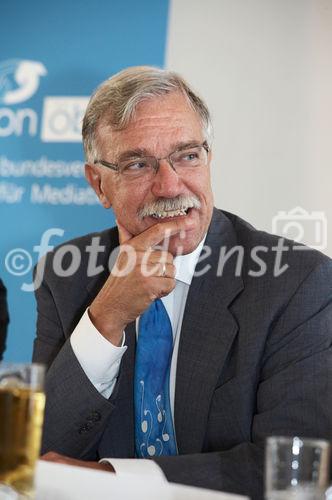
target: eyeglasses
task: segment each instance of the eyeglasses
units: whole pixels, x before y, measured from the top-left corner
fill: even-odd
[[[149,179],[153,177],[158,171],[161,160],[167,160],[174,171],[179,175],[189,173],[191,169],[195,169],[199,167],[206,166],[209,152],[209,148],[206,142],[205,143],[195,146],[178,149],[167,156],[162,158],[157,158],[153,156],[148,156],[133,158],[129,160],[121,161],[115,164],[99,159],[94,160],[94,164],[98,163],[115,171],[122,175],[128,179],[136,179],[140,178]]]

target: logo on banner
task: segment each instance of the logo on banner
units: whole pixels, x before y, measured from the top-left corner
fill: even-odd
[[[45,142],[81,142],[81,124],[83,116],[89,100],[88,97],[75,96],[65,97],[55,96],[57,97],[47,97],[44,99],[43,118],[42,122],[41,139]]]
[[[0,63],[0,104],[11,105],[21,103],[31,98],[35,94],[38,89],[40,81],[40,77],[46,75],[47,71],[44,65],[40,62],[28,60],[22,60],[14,59]]]
[[[40,82],[40,77],[46,75],[47,71],[45,67],[41,62],[28,60],[11,59],[0,63],[0,103],[7,106],[19,104],[31,98],[37,92]],[[38,117],[36,111],[30,108],[23,108],[13,109],[9,107],[2,107],[0,110],[0,137],[8,137],[14,135],[21,136],[25,133],[34,137],[37,133]]]
[[[27,135],[33,137],[38,134],[39,118],[37,111],[29,107],[21,107],[13,109],[9,106],[20,104],[31,98],[38,90],[41,78],[47,74],[47,70],[43,63],[36,61],[28,60],[13,59],[0,62],[0,103],[6,107],[0,107],[0,137],[20,136]],[[84,96],[52,96],[44,98],[42,114],[41,141],[46,142],[81,142],[81,123],[89,98]]]

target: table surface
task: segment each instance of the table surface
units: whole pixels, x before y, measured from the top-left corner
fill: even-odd
[[[130,474],[117,477],[112,473],[79,467],[70,466],[43,461],[39,461],[37,465],[36,476],[37,489],[36,500],[101,500],[105,499],[118,500],[189,500],[244,500],[248,497],[239,496],[203,489],[177,485],[158,479],[146,481],[136,475]]]

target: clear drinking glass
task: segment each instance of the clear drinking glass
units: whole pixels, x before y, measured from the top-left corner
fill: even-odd
[[[43,366],[38,364],[12,364],[1,362],[0,367],[0,498],[34,498],[34,475],[35,463],[39,455],[45,403],[45,396],[43,391],[45,370]]]
[[[267,500],[319,500],[325,498],[325,491],[328,485],[329,475],[329,468],[330,446],[327,441],[295,437],[268,437],[266,443],[265,474],[265,496]]]

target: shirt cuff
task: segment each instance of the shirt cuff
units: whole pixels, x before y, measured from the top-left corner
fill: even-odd
[[[101,463],[107,463],[111,464],[114,468],[116,474],[120,477],[124,477],[128,475],[137,475],[144,478],[146,475],[150,480],[152,479],[164,482],[168,482],[163,472],[159,466],[153,461],[149,459],[130,459],[108,458],[104,458],[99,461]]]
[[[101,394],[108,398],[114,387],[123,355],[128,347],[124,346],[125,338],[125,333],[123,333],[122,343],[120,347],[114,345],[103,336],[100,333],[95,327],[91,321],[87,310],[86,310],[73,332],[70,338],[71,345],[74,353],[84,371],[92,383]]]

